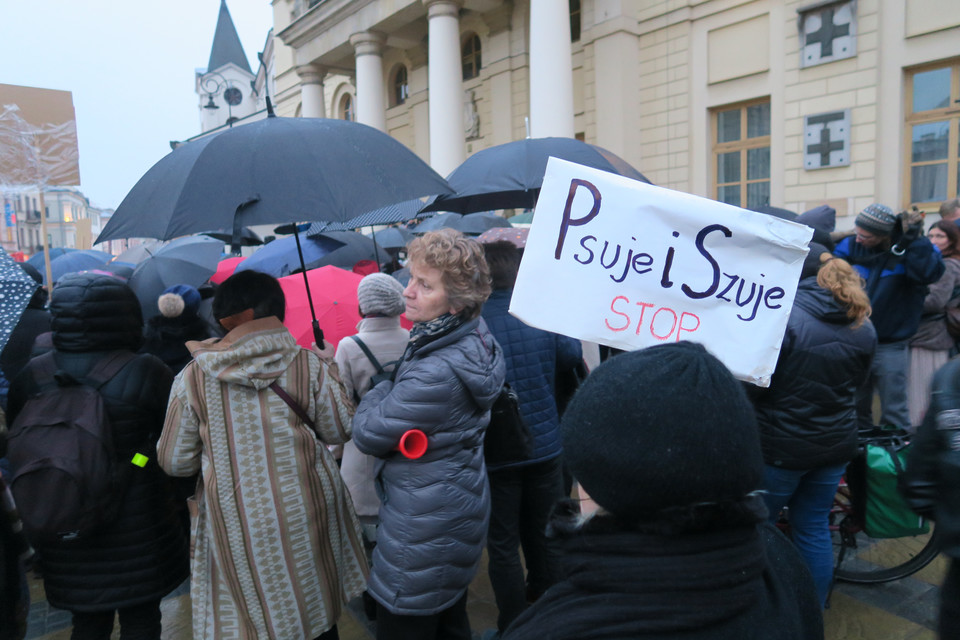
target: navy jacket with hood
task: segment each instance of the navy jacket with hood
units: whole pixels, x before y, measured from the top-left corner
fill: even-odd
[[[766,464],[791,469],[809,469],[848,462],[855,454],[857,445],[856,412],[856,389],[867,379],[877,342],[876,332],[868,320],[857,329],[829,291],[820,287],[813,276],[800,281],[783,342],[777,366],[768,390],[752,390],[764,457]]]
[[[873,310],[872,319],[880,343],[889,343],[908,339],[915,334],[919,325],[928,285],[934,283],[943,275],[945,268],[940,254],[926,237],[919,237],[911,242],[902,256],[895,256],[889,249],[867,248],[857,243],[854,236],[848,236],[837,245],[834,255],[848,261],[864,279]]]
[[[496,468],[526,465],[555,458],[563,452],[559,434],[559,417],[554,393],[556,372],[573,370],[581,360],[582,354],[579,340],[541,330],[527,325],[508,313],[512,289],[494,290],[482,309],[482,315],[492,333],[502,347],[506,361],[506,380],[519,396],[521,414],[534,437],[534,451],[530,459],[520,463],[499,466]]]

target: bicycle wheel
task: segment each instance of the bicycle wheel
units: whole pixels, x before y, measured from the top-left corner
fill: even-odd
[[[842,484],[836,498],[836,505],[833,515],[837,522],[830,524],[833,533],[835,554],[844,553],[835,571],[835,578],[840,581],[862,584],[874,584],[892,581],[909,576],[928,565],[939,554],[934,523],[930,523],[931,531],[925,534],[895,538],[874,538],[866,534],[852,514],[849,503],[849,492]]]

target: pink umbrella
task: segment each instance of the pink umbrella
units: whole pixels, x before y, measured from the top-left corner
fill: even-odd
[[[313,298],[314,310],[325,340],[335,345],[343,338],[356,333],[356,326],[360,320],[357,288],[363,276],[334,266],[327,266],[305,272]],[[314,341],[310,308],[302,274],[298,273],[278,279],[286,297],[286,317],[284,323],[301,346],[309,348]]]
[[[230,257],[220,261],[217,266],[216,272],[209,278],[211,282],[217,284],[221,283],[233,274],[240,262],[242,262],[246,257]]]

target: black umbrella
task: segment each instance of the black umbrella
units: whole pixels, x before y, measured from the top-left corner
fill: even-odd
[[[327,231],[319,234],[310,236],[311,241],[328,241],[332,240],[341,243],[340,247],[315,260],[307,262],[306,266],[308,270],[330,265],[339,267],[350,271],[358,261],[371,260],[379,264],[377,248],[373,240],[355,231]]]
[[[398,227],[391,227],[378,231],[372,232],[370,237],[380,248],[387,249],[399,249],[405,247],[415,236],[410,230]]]
[[[151,237],[165,239],[217,229],[238,230],[244,226],[310,221],[346,222],[359,215],[391,204],[452,191],[445,181],[403,144],[372,127],[345,120],[274,117],[268,98],[268,118],[209,135],[175,149],[149,169],[125,197],[96,241],[128,237]],[[318,344],[323,344],[317,327]]]
[[[241,227],[236,237],[232,229],[204,232],[203,235],[206,235],[236,247],[247,246],[259,246],[264,244],[263,238],[247,227]]]
[[[259,121],[231,128],[178,147],[150,168],[121,202],[96,242],[125,237],[150,237],[167,239],[219,229],[232,230],[253,225],[311,221],[345,222],[359,215],[387,205],[430,195],[452,192],[446,182],[402,143],[374,128],[347,120],[269,117]]]
[[[164,290],[176,284],[186,284],[197,288],[214,274],[222,254],[224,242],[203,235],[180,238],[166,245],[137,266],[128,282],[129,286],[136,293],[141,305],[144,321],[160,313],[156,301]]]
[[[504,218],[492,212],[479,212],[467,214],[453,223],[452,228],[456,229],[467,235],[479,235],[488,230],[493,228],[506,227],[512,227],[512,224]]]
[[[6,346],[12,332],[30,301],[38,286],[36,281],[0,247],[0,352]]]
[[[570,138],[530,138],[486,148],[472,155],[446,178],[455,191],[454,195],[440,195],[431,203],[425,206],[422,211],[447,211],[467,213],[513,208],[534,208],[539,193],[549,157],[555,157],[649,183],[646,178],[618,156],[602,148]]]
[[[100,268],[113,258],[112,254],[94,250],[78,250],[64,253],[57,257],[52,259],[50,264],[52,281],[56,283],[63,275]],[[41,272],[45,284],[46,280],[44,272]]]
[[[442,212],[425,219],[411,230],[416,234],[420,234],[445,228],[454,228],[454,225],[463,217],[462,214],[447,212]]]

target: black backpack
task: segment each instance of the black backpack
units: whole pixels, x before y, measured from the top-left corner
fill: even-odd
[[[357,335],[352,335],[350,339],[354,340],[364,353],[367,358],[377,371],[372,377],[371,375],[370,383],[367,390],[371,389],[376,386],[379,382],[392,379],[394,372],[399,361],[395,360],[382,365],[380,363],[366,344]],[[355,390],[355,399],[359,404],[359,393]]]
[[[99,361],[82,381],[58,369],[53,351],[32,360],[34,378],[40,390],[28,399],[12,424],[9,435],[8,456],[14,472],[10,486],[29,539],[43,542],[68,541],[88,536],[117,515],[126,481],[123,471],[132,465],[121,465],[117,459],[110,422],[99,389],[137,355],[128,351],[116,351]]]

